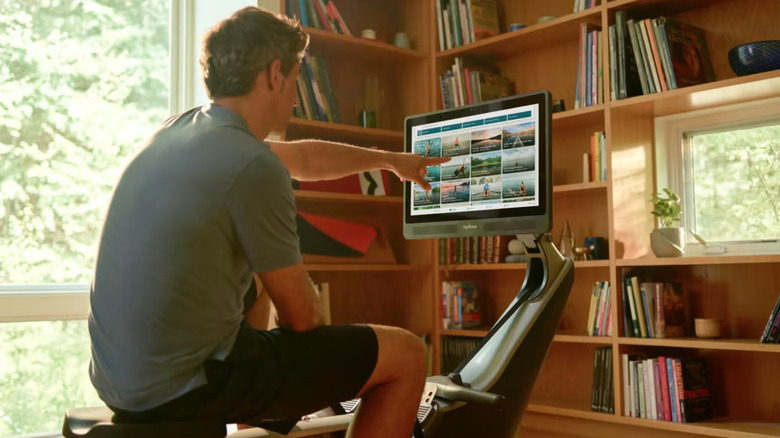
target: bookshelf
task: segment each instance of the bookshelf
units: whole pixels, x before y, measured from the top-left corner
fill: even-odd
[[[396,151],[403,150],[403,117],[442,108],[438,75],[451,67],[455,57],[473,58],[498,65],[503,75],[514,81],[517,93],[546,89],[569,110],[553,114],[554,240],[558,238],[567,218],[579,243],[586,236],[604,236],[609,244],[609,260],[575,262],[575,281],[569,302],[526,413],[522,433],[530,436],[751,437],[780,436],[780,346],[757,342],[780,287],[780,255],[731,255],[661,259],[653,257],[648,237],[654,225],[648,200],[654,189],[654,117],[675,114],[780,96],[780,70],[738,78],[730,69],[726,55],[729,48],[744,42],[777,38],[776,22],[780,14],[780,1],[767,0],[601,0],[596,7],[572,14],[572,0],[523,1],[501,0],[503,31],[508,23],[525,23],[527,27],[445,51],[439,51],[435,0],[335,0],[336,5],[355,36],[364,28],[375,29],[380,40],[391,41],[395,32],[405,31],[413,42],[412,50],[311,28],[311,53],[327,62],[343,124],[291,119],[286,138],[320,137]],[[440,372],[441,340],[446,337],[483,337],[523,283],[524,267],[516,264],[480,265],[440,265],[437,241],[405,241],[401,231],[402,212],[401,183],[394,178],[387,198],[299,191],[295,194],[301,210],[382,225],[398,260],[398,265],[324,264],[306,265],[315,281],[329,283],[333,323],[366,322],[398,325],[430,338],[434,373]],[[605,31],[619,10],[628,10],[640,17],[670,16],[705,29],[716,82],[618,100],[609,99],[609,56],[603,58],[604,103],[574,110],[580,23],[588,23]],[[623,411],[621,354],[638,352],[668,356],[695,354],[705,357],[710,375],[714,420],[698,423],[676,423],[627,417]],[[723,339],[690,338],[647,339],[626,337],[620,312],[622,304],[620,280],[625,274],[680,282],[691,292],[691,316],[713,316],[723,319]],[[484,327],[466,330],[441,330],[438,304],[441,281],[472,280],[481,290]],[[594,350],[603,346],[612,346],[615,414],[592,412],[590,406]],[[613,336],[590,337],[585,334],[590,288],[595,281],[609,281],[612,287]],[[359,127],[356,120],[365,76],[377,75],[385,92],[378,130]],[[607,181],[582,183],[581,158],[594,131],[607,133]],[[537,25],[536,18],[550,14],[557,18]],[[608,41],[605,37],[602,49],[608,55]]]

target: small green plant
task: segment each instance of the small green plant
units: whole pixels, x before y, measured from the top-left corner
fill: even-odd
[[[654,209],[651,213],[658,218],[662,228],[671,228],[675,222],[679,222],[681,219],[681,214],[680,199],[673,191],[668,188],[664,188],[662,194],[656,193],[652,195],[651,202],[653,203]]]

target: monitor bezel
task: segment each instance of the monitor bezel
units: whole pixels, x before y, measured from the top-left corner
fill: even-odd
[[[539,206],[464,212],[441,213],[425,215],[412,215],[410,202],[412,183],[408,181],[404,183],[404,225],[419,225],[448,224],[459,221],[476,221],[490,219],[522,218],[535,219],[537,224],[541,218],[547,226],[546,230],[533,230],[537,232],[547,232],[552,225],[552,194],[551,97],[549,91],[541,90],[535,92],[503,98],[456,108],[451,108],[407,117],[404,122],[405,140],[404,152],[413,152],[412,127],[454,119],[530,105],[538,104],[538,124],[537,128],[539,149],[539,201]]]

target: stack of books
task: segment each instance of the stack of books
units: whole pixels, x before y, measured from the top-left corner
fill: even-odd
[[[621,354],[622,361],[624,414],[631,417],[676,422],[690,422],[706,420],[712,417],[710,394],[707,382],[707,374],[704,361],[702,357],[674,358],[661,356],[654,358],[648,358],[641,354]]]
[[[341,119],[338,106],[327,67],[321,59],[306,53],[301,64],[301,72],[296,81],[297,92],[300,104],[294,108],[294,117],[329,122],[340,123]]]
[[[574,0],[574,5],[573,12],[575,13],[595,7],[601,4],[601,0]]]
[[[497,0],[435,0],[438,26],[439,50],[442,51],[468,44],[499,34],[500,30],[498,5]]]
[[[590,336],[612,336],[611,302],[610,298],[611,292],[609,281],[598,281],[592,286],[587,327],[587,334]]]
[[[467,65],[463,58],[456,57],[451,69],[439,76],[442,99],[444,108],[452,108],[514,95],[514,86],[512,81],[502,75],[497,67],[490,65]]]
[[[703,30],[697,26],[689,25],[667,17],[637,20],[626,18],[627,11],[615,11],[615,24],[609,26],[610,74],[611,98],[617,99],[660,92],[713,81],[715,78]]]
[[[600,29],[596,29],[593,25],[586,23],[581,23],[579,27],[579,46],[578,65],[575,102],[574,109],[587,107],[603,103],[603,89],[602,52],[602,33]]]
[[[507,244],[508,237],[496,235],[494,236],[478,236],[454,238],[439,238],[439,262],[442,265],[459,264],[478,264],[499,263],[503,255],[503,250]]]
[[[481,344],[483,338],[457,337],[444,337],[441,341],[441,369],[443,373],[454,371],[459,364],[464,359],[476,348]]]
[[[479,300],[479,291],[473,282],[465,281],[444,281],[442,284],[441,315],[442,329],[463,329],[477,327],[481,324],[481,314]]]
[[[595,349],[592,392],[591,410],[597,412],[614,413],[614,380],[612,354],[612,347],[599,347]]]
[[[319,29],[331,31],[335,33],[346,35],[352,35],[350,31],[332,0],[285,0],[285,8],[288,16],[298,18],[302,25]]]
[[[687,300],[682,287],[679,283],[649,282],[640,282],[638,277],[624,278],[623,293],[623,317],[626,337],[658,338],[685,337],[687,330]]]
[[[590,152],[583,153],[583,182],[588,182],[607,181],[607,176],[606,140],[604,131],[597,131],[590,137]]]

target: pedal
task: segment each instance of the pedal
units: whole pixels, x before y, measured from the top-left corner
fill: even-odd
[[[344,401],[339,403],[339,405],[343,411],[341,414],[348,414],[353,412],[357,409],[359,405],[361,400],[359,399],[351,399],[353,400]]]
[[[424,422],[432,410],[432,406],[428,405],[420,405],[418,408],[417,415],[417,419],[420,424],[424,424]]]

